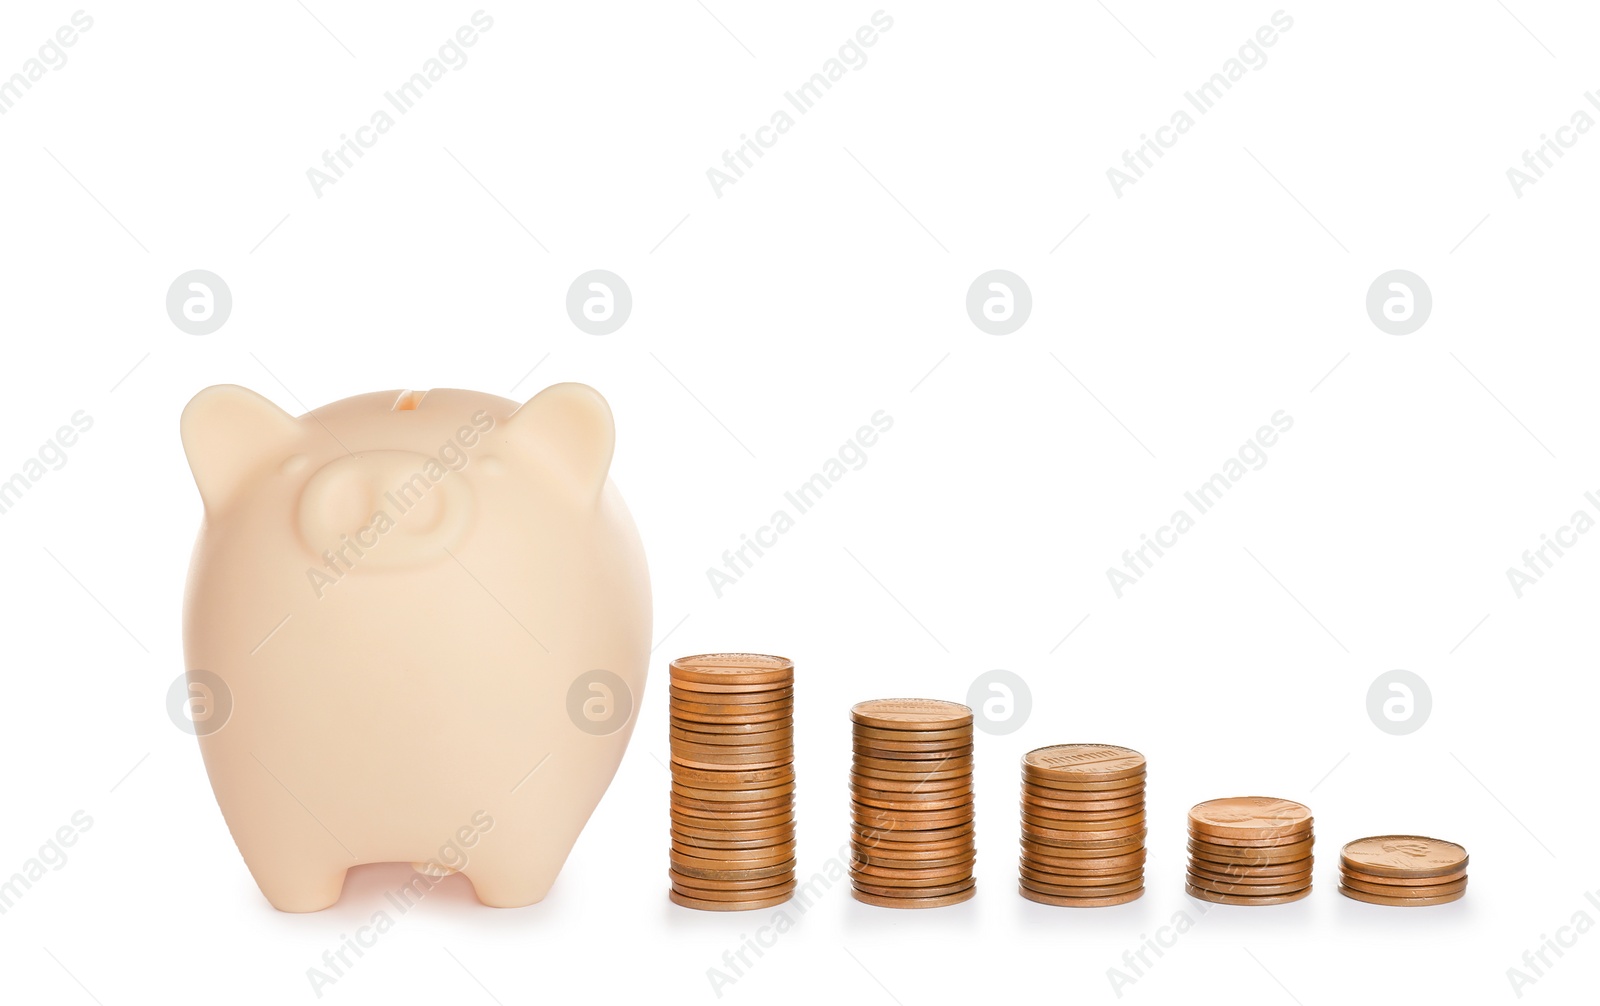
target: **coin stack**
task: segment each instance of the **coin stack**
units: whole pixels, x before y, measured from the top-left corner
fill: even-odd
[[[1286,903],[1306,897],[1311,891],[1312,875],[1313,821],[1310,809],[1293,801],[1263,797],[1241,797],[1213,800],[1196,805],[1189,811],[1189,863],[1186,892],[1194,898],[1216,903],[1257,906]]]
[[[671,832],[670,865],[671,901],[686,907],[716,912],[768,908],[789,900],[795,888],[795,853],[793,739],[793,663],[786,658],[744,653],[719,653],[680,658],[670,664]]]
[[[1143,895],[1146,760],[1140,753],[1124,747],[1100,744],[1062,744],[1029,751],[1022,759],[1022,838],[1019,889],[1023,898],[1044,904],[1071,907],[1094,907],[1124,904]]]
[[[1378,836],[1355,840],[1342,848],[1340,860],[1341,880],[1340,892],[1351,899],[1388,906],[1416,907],[1449,903],[1463,898],[1466,887],[1468,854],[1462,846],[1450,842],[1418,836]]]
[[[974,895],[973,714],[969,707],[957,703],[922,699],[886,699],[861,702],[852,708],[853,750],[851,785],[853,822],[851,876],[854,898],[867,904],[895,908],[932,908],[966,901]]]

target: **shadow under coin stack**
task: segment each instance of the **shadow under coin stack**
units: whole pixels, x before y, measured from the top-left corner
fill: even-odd
[[[1353,841],[1340,850],[1341,893],[1352,899],[1386,906],[1417,907],[1449,903],[1463,898],[1466,888],[1468,855],[1464,848],[1454,843],[1418,836],[1377,836]]]
[[[726,653],[679,658],[670,664],[671,830],[670,900],[680,905],[700,910],[733,911],[772,907],[788,900],[795,888],[795,861],[793,737],[793,664],[786,658],[754,654]]]
[[[1103,907],[1134,901],[1144,893],[1146,759],[1132,749],[1102,744],[1064,744],[1032,750],[1022,758],[1022,843],[1019,889],[1023,898],[1044,904],[1069,907]]]
[[[855,899],[868,904],[894,908],[932,908],[964,902],[974,896],[973,712],[959,703],[922,699],[883,699],[859,703],[852,708],[853,752],[851,782],[853,827],[850,875]]]
[[[1240,797],[1212,800],[1197,805],[1189,811],[1189,867],[1186,890],[1189,895],[1204,901],[1233,905],[1262,906],[1298,901],[1310,894],[1312,882],[1313,817],[1309,808],[1293,801],[1263,797]]]

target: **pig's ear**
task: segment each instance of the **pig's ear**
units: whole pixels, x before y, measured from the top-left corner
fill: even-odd
[[[569,483],[580,498],[590,502],[597,499],[606,482],[614,450],[615,434],[612,413],[605,399],[595,389],[579,383],[562,383],[545,389],[518,409],[507,422],[506,438],[522,452],[540,462]]]
[[[184,409],[180,422],[181,440],[207,512],[220,512],[250,481],[253,474],[268,466],[275,468],[293,452],[303,433],[297,420],[254,391],[235,385],[216,385],[199,392]]]

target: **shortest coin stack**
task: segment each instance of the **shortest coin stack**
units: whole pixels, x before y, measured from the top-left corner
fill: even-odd
[[[1340,893],[1355,900],[1387,906],[1416,907],[1449,903],[1463,898],[1466,888],[1468,855],[1463,847],[1454,843],[1420,836],[1375,836],[1350,842],[1341,849],[1340,864],[1341,878]]]
[[[671,832],[670,865],[671,901],[688,908],[716,911],[734,911],[772,907],[790,899],[795,888],[795,853],[793,739],[793,663],[786,658],[754,654],[728,653],[679,658],[670,664]]]
[[[1132,749],[1102,744],[1062,744],[1029,751],[1022,759],[1022,828],[1019,890],[1022,897],[1043,904],[1071,907],[1102,907],[1130,902],[1143,895],[1145,854],[1145,757]]]
[[[1189,864],[1186,891],[1191,896],[1204,901],[1234,905],[1261,906],[1297,901],[1310,894],[1312,882],[1313,819],[1309,808],[1293,801],[1263,797],[1241,797],[1212,800],[1194,806],[1189,813]]]
[[[973,715],[970,708],[957,703],[922,699],[884,699],[859,703],[852,708],[853,756],[851,775],[852,851],[850,870],[854,898],[867,904],[892,908],[933,908],[965,901],[974,895]]]

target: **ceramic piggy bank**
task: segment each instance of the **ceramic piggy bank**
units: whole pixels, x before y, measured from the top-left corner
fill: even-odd
[[[613,417],[604,399],[588,386],[561,383],[523,404],[463,390],[366,393],[293,417],[249,389],[221,385],[198,393],[182,414],[181,436],[205,509],[189,577],[185,610],[185,646],[190,692],[207,696],[208,715],[194,721],[215,796],[245,863],[270,904],[289,912],[317,911],[337,902],[348,867],[377,862],[425,863],[464,874],[486,906],[521,907],[542,900],[623,757],[645,681],[652,619],[647,569],[636,527],[608,475],[614,444]]]

